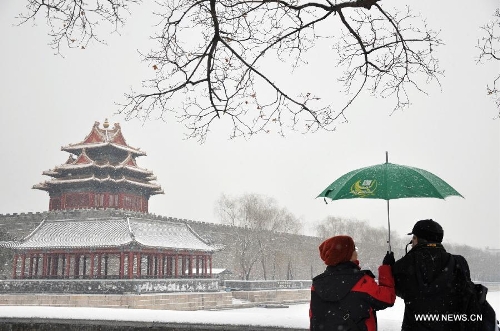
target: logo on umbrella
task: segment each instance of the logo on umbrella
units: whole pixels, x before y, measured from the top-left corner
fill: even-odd
[[[359,197],[365,197],[374,194],[377,187],[377,181],[375,180],[357,180],[351,187],[351,188],[350,192],[354,195],[355,195]]]

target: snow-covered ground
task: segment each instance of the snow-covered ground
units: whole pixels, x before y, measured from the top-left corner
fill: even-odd
[[[270,326],[278,326],[309,329],[308,316],[308,304],[291,305],[287,308],[265,308],[261,307],[208,311],[180,311],[133,309],[85,308],[55,307],[11,306],[5,306],[0,308],[0,318],[8,317],[25,318],[59,318],[93,320],[147,321],[149,322],[213,324],[247,325]],[[401,324],[404,308],[404,302],[398,298],[394,307],[378,312],[379,330],[384,331],[399,331]],[[498,314],[500,313],[500,291],[488,293],[488,300]]]

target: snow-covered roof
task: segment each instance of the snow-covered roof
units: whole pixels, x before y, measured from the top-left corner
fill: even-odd
[[[179,250],[213,252],[214,248],[210,246],[205,242],[185,223],[137,218],[107,218],[103,219],[65,220],[45,220],[27,237],[11,247],[19,250],[28,249],[52,249],[105,248],[122,247],[127,245],[136,244],[144,247]]]
[[[79,154],[85,149],[102,148],[108,146],[129,152],[137,156],[146,155],[146,153],[137,148],[132,147],[127,144],[121,130],[119,123],[115,123],[113,128],[109,129],[107,121],[104,124],[104,128],[100,128],[100,123],[96,121],[93,126],[90,133],[85,138],[83,141],[75,144],[70,144],[61,148],[64,151]]]

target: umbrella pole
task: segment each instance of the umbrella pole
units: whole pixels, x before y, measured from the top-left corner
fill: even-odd
[[[387,212],[388,228],[388,242],[387,240],[388,246],[388,251],[390,254],[391,250],[390,235],[390,221],[389,204],[389,200],[387,200]]]
[[[389,204],[389,200],[387,200],[387,212],[388,230],[388,242],[387,240],[388,246],[388,251],[390,254],[391,250],[390,235],[390,215]],[[388,162],[388,151],[386,151],[386,165]],[[386,182],[385,184],[387,184],[387,173],[385,178]]]

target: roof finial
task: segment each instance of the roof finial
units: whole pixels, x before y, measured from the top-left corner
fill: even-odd
[[[107,129],[109,127],[109,123],[107,118],[106,118],[103,124],[104,129]]]

